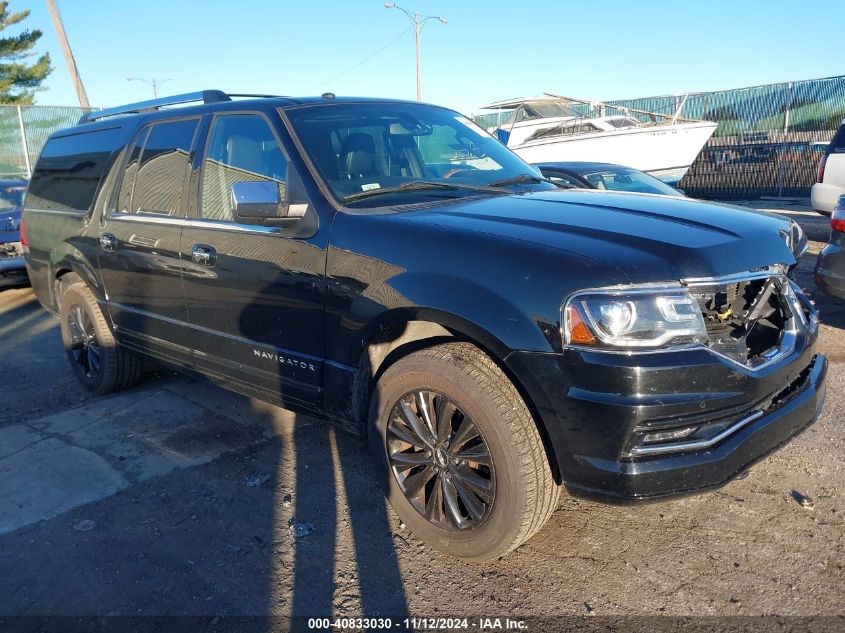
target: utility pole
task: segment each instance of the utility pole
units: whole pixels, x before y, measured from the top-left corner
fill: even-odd
[[[422,87],[421,64],[421,57],[420,40],[421,30],[420,13],[416,12],[414,17],[415,29],[416,64],[416,95],[417,101],[422,101]]]
[[[416,57],[416,93],[418,101],[422,101],[422,86],[421,63],[421,56],[420,39],[422,27],[428,20],[435,19],[443,24],[447,24],[447,19],[440,16],[424,16],[417,12],[413,14],[394,3],[384,3],[385,9],[397,9],[403,12],[413,22],[415,29]]]
[[[47,0],[48,9],[50,13],[56,33],[63,51],[64,56],[70,73],[73,84],[78,96],[81,108],[89,109],[90,105],[70,47],[58,9],[54,0]]]
[[[172,81],[172,79],[164,79],[158,82],[155,78],[149,79],[134,77],[129,77],[126,81],[140,81],[150,86],[152,90],[154,99],[158,97],[158,87],[162,84],[168,81]]]

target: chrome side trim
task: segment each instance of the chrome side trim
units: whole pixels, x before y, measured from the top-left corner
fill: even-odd
[[[756,411],[741,419],[709,439],[642,447],[635,447],[630,450],[631,456],[637,456],[661,454],[699,450],[711,447],[743,427],[760,418],[764,415],[764,411]]]
[[[227,231],[235,231],[245,233],[268,234],[279,234],[282,230],[278,227],[268,227],[256,225],[248,225],[212,220],[204,220],[184,218],[177,218],[169,216],[150,214],[131,214],[114,213],[107,215],[107,221],[113,221],[148,224],[179,226],[185,228],[191,228]]]
[[[58,215],[62,215],[77,218],[82,218],[86,216],[90,213],[90,210],[64,209],[49,209],[24,206],[23,211],[30,213],[47,214]]]

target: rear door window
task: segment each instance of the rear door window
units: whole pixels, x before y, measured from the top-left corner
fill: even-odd
[[[150,131],[150,126],[145,126],[137,136],[132,145],[126,165],[120,188],[118,195],[117,210],[122,213],[130,213],[132,192],[143,148]]]
[[[125,213],[150,213],[174,216],[185,216],[182,200],[189,169],[190,154],[199,118],[157,123],[150,126],[147,133],[142,132],[137,139],[128,159],[118,199],[118,211]]]
[[[83,213],[90,210],[101,179],[105,171],[111,155],[121,142],[122,131],[119,127],[50,138],[46,143],[34,170],[26,197],[27,208]]]

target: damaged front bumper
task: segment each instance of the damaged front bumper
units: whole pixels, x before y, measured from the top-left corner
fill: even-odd
[[[544,427],[546,444],[557,465],[559,478],[573,492],[624,500],[638,500],[695,492],[721,485],[779,447],[817,418],[824,402],[827,359],[814,351],[818,328],[814,309],[802,295],[793,312],[800,325],[791,326],[779,348],[747,365],[706,346],[638,353],[609,353],[605,351],[568,348],[558,355],[516,351],[505,360],[526,391]]]

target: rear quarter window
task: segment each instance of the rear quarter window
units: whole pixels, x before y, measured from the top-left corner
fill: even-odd
[[[100,181],[106,169],[110,157],[119,144],[122,130],[118,127],[52,138],[48,140],[35,167],[26,196],[26,206],[30,208],[81,213],[90,210]]]

